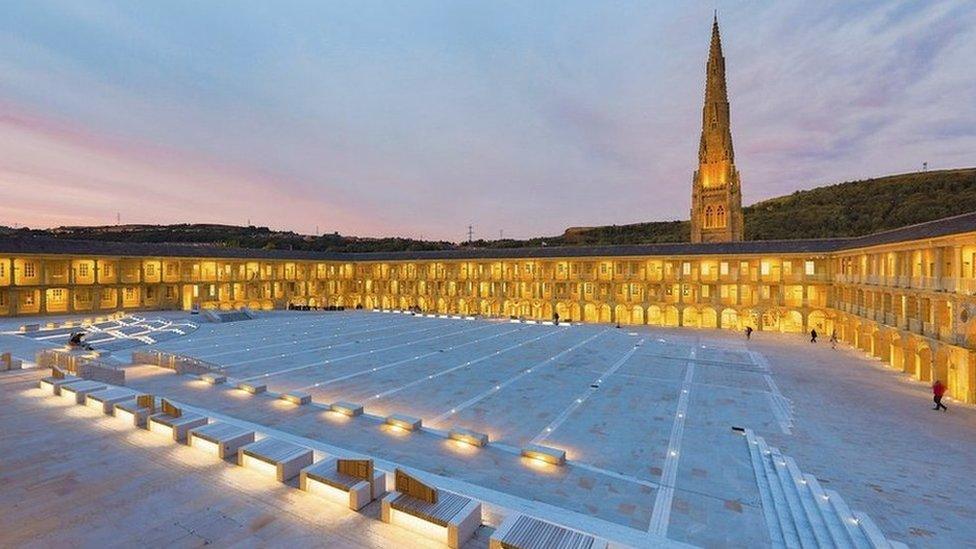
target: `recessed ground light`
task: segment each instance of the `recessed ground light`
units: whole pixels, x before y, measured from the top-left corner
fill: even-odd
[[[743,433],[745,432],[745,428],[737,426],[732,426],[731,428],[732,430],[738,432]]]
[[[597,384],[591,384],[590,387],[595,389],[599,388],[599,385]]]

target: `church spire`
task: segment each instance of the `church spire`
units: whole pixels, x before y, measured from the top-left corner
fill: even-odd
[[[692,225],[692,242],[736,241],[742,239],[743,226],[738,172],[734,164],[734,154],[731,131],[729,102],[726,84],[725,60],[722,50],[721,37],[716,13],[713,19],[710,48],[706,68],[705,94],[702,115],[702,127],[699,151],[699,167],[694,176],[691,217]]]

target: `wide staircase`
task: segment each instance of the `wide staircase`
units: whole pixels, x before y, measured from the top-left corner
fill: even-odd
[[[908,547],[900,542],[888,540],[874,522],[865,514],[851,510],[837,492],[823,489],[817,479],[812,475],[802,473],[793,459],[782,455],[777,448],[769,447],[763,438],[747,429],[746,436],[759,489],[764,513],[773,547],[802,548],[843,548],[852,547],[868,549],[894,548],[898,549]]]

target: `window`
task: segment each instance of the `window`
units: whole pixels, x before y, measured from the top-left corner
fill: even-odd
[[[726,262],[721,262],[720,265],[720,274],[724,276],[729,274],[729,264]]]
[[[805,274],[808,275],[814,275],[815,273],[815,265],[814,261],[807,260],[809,261],[805,261]]]
[[[4,277],[5,269],[5,264],[1,262],[0,263],[0,278]]]
[[[32,278],[36,276],[36,271],[34,263],[30,262],[26,262],[24,265],[24,276],[27,278]]]
[[[62,302],[64,299],[64,289],[51,289],[51,302]]]
[[[24,294],[23,299],[24,304],[28,306],[33,306],[35,302],[33,293],[26,293],[28,294]]]
[[[145,266],[145,270],[146,276],[152,277],[155,276],[155,265],[153,264],[148,264]]]
[[[702,285],[701,288],[701,297],[704,298],[709,298],[710,296],[710,286],[708,285]]]
[[[682,274],[685,275],[690,275],[691,273],[691,263],[689,262],[684,262],[682,265]]]
[[[740,262],[740,274],[744,275],[748,275],[749,271],[749,263],[745,261],[741,261],[743,262]]]
[[[723,205],[719,205],[716,209],[715,220],[715,227],[726,227],[726,213],[725,209]]]
[[[766,276],[770,274],[770,268],[771,270],[770,263],[767,261],[761,261],[760,267],[760,271],[761,275]]]
[[[171,263],[167,265],[167,273],[170,277],[176,274],[176,265],[175,263]]]
[[[89,267],[88,263],[82,263],[79,265],[78,272],[79,276],[84,277],[88,277],[89,275]]]
[[[1,292],[0,293],[0,307],[5,307],[6,305],[6,300],[5,302],[6,297],[5,293]]]
[[[111,265],[105,264],[102,269],[103,275],[106,279],[112,277],[112,269]]]
[[[710,205],[705,208],[705,220],[704,224],[705,228],[710,228],[714,226],[714,211],[711,205]]]
[[[130,300],[134,298],[134,289],[130,287],[126,287],[123,291],[125,301],[126,300]]]

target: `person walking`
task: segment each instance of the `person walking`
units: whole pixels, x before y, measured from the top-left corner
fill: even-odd
[[[818,335],[816,330],[812,329],[810,333],[811,337],[811,343],[816,343]]]
[[[934,410],[938,410],[941,408],[944,412],[947,411],[947,407],[941,402],[946,391],[946,387],[940,380],[936,380],[932,386],[933,395],[933,399],[935,404]]]
[[[753,331],[753,329],[751,326],[747,326],[745,329],[745,333],[748,341],[749,340],[751,339],[751,335]]]
[[[836,346],[838,341],[836,330],[833,330],[830,337],[831,348],[836,350]]]

